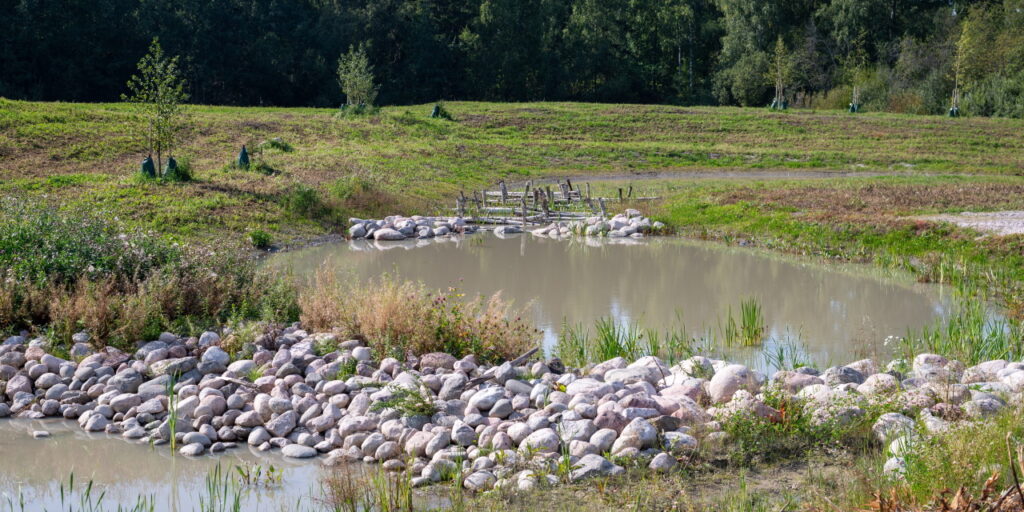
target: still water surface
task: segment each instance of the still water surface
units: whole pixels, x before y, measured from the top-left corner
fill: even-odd
[[[761,367],[769,366],[761,350],[775,351],[778,346],[798,347],[803,355],[819,365],[846,363],[862,357],[885,354],[884,338],[929,324],[946,311],[939,287],[918,284],[907,276],[888,274],[867,266],[824,264],[750,249],[687,241],[676,238],[556,240],[521,234],[502,238],[487,232],[457,239],[395,242],[354,241],[318,246],[272,256],[271,264],[288,268],[307,279],[323,266],[337,271],[346,279],[368,280],[385,273],[421,281],[434,290],[454,287],[471,297],[498,293],[520,305],[527,305],[550,350],[564,322],[592,327],[597,319],[608,316],[622,323],[663,330],[685,326],[690,335],[721,339],[721,331],[730,310],[738,322],[741,301],[754,297],[762,307],[769,338],[760,349],[714,346],[712,352]]]

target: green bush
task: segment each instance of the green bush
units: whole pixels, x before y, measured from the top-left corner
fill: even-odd
[[[272,241],[271,235],[265,231],[257,229],[250,232],[249,236],[252,246],[258,249],[267,249],[271,247]]]
[[[317,218],[325,215],[326,209],[318,193],[314,188],[301,184],[295,184],[286,191],[281,198],[281,202],[287,211],[296,215],[309,218]]]
[[[173,182],[187,182],[192,180],[192,171],[190,158],[183,158],[176,162],[176,167],[169,167],[162,177],[165,180]]]

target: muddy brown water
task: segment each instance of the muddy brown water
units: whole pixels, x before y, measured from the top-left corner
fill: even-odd
[[[741,302],[752,297],[761,305],[768,332],[762,347],[726,347],[719,343],[702,345],[701,351],[771,369],[771,359],[763,353],[777,353],[780,347],[820,365],[849,362],[867,356],[888,354],[884,340],[930,324],[946,310],[940,288],[916,283],[909,276],[885,273],[868,266],[823,264],[746,248],[688,241],[676,238],[556,240],[525,234],[502,238],[488,232],[460,238],[395,242],[354,241],[319,246],[272,256],[271,264],[290,269],[301,277],[309,278],[320,268],[334,269],[345,279],[366,281],[386,273],[422,282],[432,289],[456,288],[470,297],[498,293],[520,305],[526,305],[537,326],[543,331],[545,348],[552,349],[565,322],[593,327],[596,320],[608,316],[623,324],[663,330],[685,327],[691,336],[720,339],[730,311],[738,323]]]

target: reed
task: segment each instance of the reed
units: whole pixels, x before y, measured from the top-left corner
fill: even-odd
[[[899,340],[899,352],[909,360],[919,353],[933,353],[959,360],[969,365],[993,359],[1020,360],[1024,355],[1024,321],[1011,317],[1002,318],[991,315],[985,300],[967,297],[958,297],[948,318],[936,320],[933,325],[923,327],[920,331],[910,330],[906,336]]]

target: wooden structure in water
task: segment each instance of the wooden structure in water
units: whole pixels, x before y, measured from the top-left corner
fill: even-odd
[[[473,191],[470,197],[462,190],[456,200],[455,213],[471,222],[485,224],[516,224],[524,226],[531,224],[545,224],[556,221],[582,220],[592,216],[608,217],[608,205],[614,202],[623,203],[627,201],[650,201],[657,197],[633,197],[633,187],[617,188],[617,197],[602,197],[592,195],[590,182],[575,186],[570,179],[536,187],[528,180],[521,190],[511,190],[503,180],[498,182],[497,189]]]

